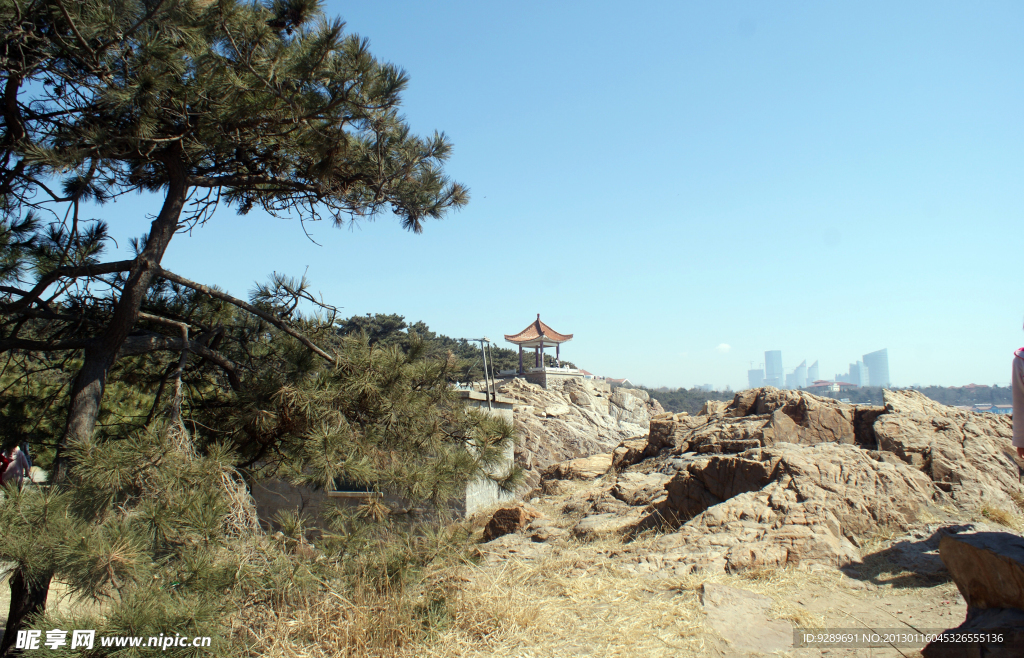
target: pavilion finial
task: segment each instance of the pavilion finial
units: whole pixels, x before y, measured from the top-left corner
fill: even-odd
[[[537,313],[537,320],[540,320],[540,313]]]

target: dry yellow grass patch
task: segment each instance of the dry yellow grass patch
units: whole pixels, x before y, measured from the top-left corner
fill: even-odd
[[[998,507],[986,505],[979,509],[979,514],[986,519],[993,522],[1019,532],[1024,531],[1024,521],[1019,514]]]
[[[797,569],[768,569],[737,574],[700,574],[654,581],[629,572],[613,555],[624,547],[617,539],[590,543],[571,543],[533,561],[510,560],[500,565],[465,565],[462,574],[467,579],[451,609],[451,627],[434,637],[432,643],[419,649],[421,656],[565,656],[587,654],[607,656],[705,656],[716,635],[705,623],[699,596],[702,583],[717,582],[767,595],[774,602],[768,616],[805,626],[824,626],[824,619],[801,608],[793,600],[812,584],[835,588],[843,575],[832,570],[813,572]],[[653,538],[633,542],[636,549]]]

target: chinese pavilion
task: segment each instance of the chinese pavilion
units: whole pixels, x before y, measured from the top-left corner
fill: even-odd
[[[560,345],[573,339],[573,334],[561,334],[542,322],[538,313],[536,320],[519,333],[512,335],[505,335],[506,341],[515,344],[519,347],[519,375],[526,375],[528,380],[537,379],[536,383],[546,387],[552,376],[556,376],[560,379],[566,377],[582,377],[578,370],[572,370],[561,368],[560,355]],[[557,368],[545,368],[543,361],[544,350],[549,347],[554,347]],[[524,370],[523,358],[524,348],[532,348],[535,353],[535,365],[528,371]]]

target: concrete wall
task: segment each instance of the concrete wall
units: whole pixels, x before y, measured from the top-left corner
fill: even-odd
[[[574,380],[583,380],[584,376],[580,372],[572,373],[550,369],[546,369],[542,371],[527,372],[522,376],[529,382],[547,389],[558,387],[562,385],[565,381]]]
[[[350,507],[359,507],[367,502],[368,495],[355,492],[325,492],[297,486],[283,480],[275,479],[256,483],[250,488],[261,522],[267,530],[277,530],[273,518],[281,509],[296,512],[308,517],[313,525],[326,527],[325,511],[334,505]],[[468,483],[465,493],[452,502],[451,511],[458,516],[469,516],[480,510],[512,499],[513,495],[501,492],[496,484],[487,478]],[[388,507],[412,518],[425,518],[434,515],[430,510],[413,508],[405,499],[388,496],[383,501]],[[492,397],[490,413],[504,418],[511,424],[513,420],[513,400],[500,395]],[[460,391],[458,395],[470,405],[488,412],[487,395],[481,392]],[[504,463],[495,470],[494,476],[505,473],[512,467],[514,450],[511,446],[507,451]]]
[[[294,512],[307,518],[307,524],[323,528],[327,527],[327,510],[336,506],[355,508],[363,506],[374,493],[330,492],[295,485],[280,478],[258,482],[251,486],[251,494],[254,500],[261,525],[268,531],[274,531],[279,528],[273,518],[282,510]],[[389,508],[398,512],[416,514],[417,510],[410,509],[409,502],[397,497],[387,497],[383,500]],[[310,540],[318,533],[311,533]]]
[[[479,479],[469,483],[464,496],[460,497],[455,506],[460,515],[469,516],[481,510],[513,499],[515,495],[500,491],[496,483],[488,479]],[[500,395],[492,396],[490,411],[488,409],[487,396],[483,393],[464,391],[460,395],[469,405],[503,418],[509,423],[513,423],[513,400]],[[505,461],[491,474],[498,476],[507,473],[513,464],[514,454],[514,447],[510,446],[506,452]]]

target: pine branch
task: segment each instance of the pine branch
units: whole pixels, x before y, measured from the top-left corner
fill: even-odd
[[[55,269],[41,276],[32,290],[26,292],[17,289],[13,289],[14,294],[22,295],[22,299],[6,304],[0,304],[0,313],[14,313],[29,306],[55,281],[61,278],[95,277],[106,274],[130,271],[137,261],[133,260],[118,261],[107,263],[65,267]]]
[[[199,283],[192,281],[161,268],[158,272],[158,276],[217,299],[225,301],[263,319],[297,340],[313,352],[332,365],[336,365],[336,359],[313,343],[309,338],[293,328],[287,323],[260,308],[225,293]]]

